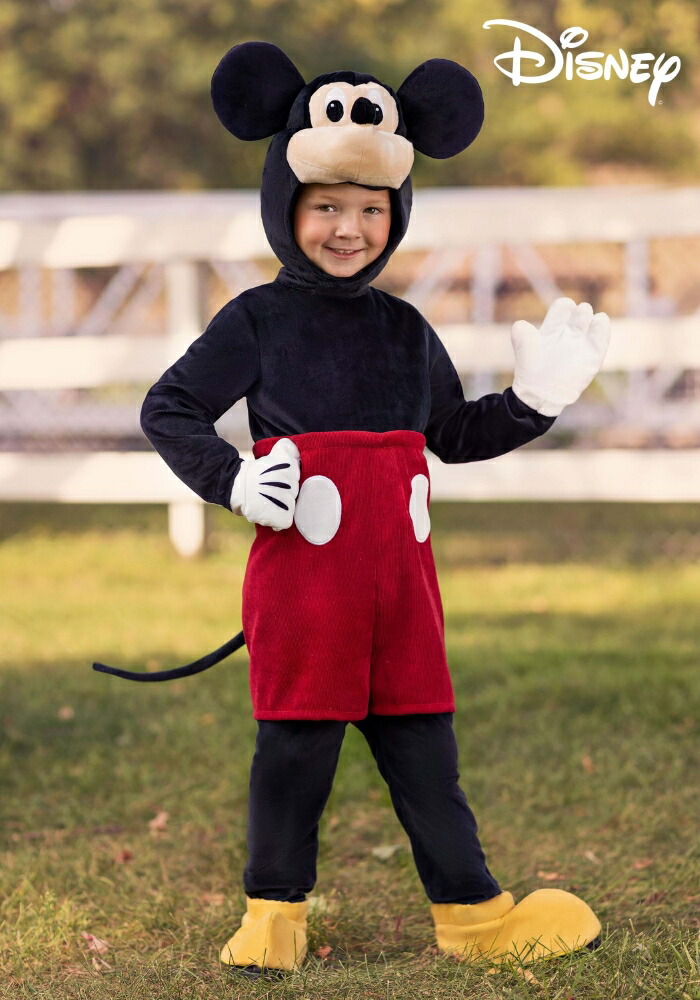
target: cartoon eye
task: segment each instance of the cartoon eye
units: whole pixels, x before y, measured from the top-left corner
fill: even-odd
[[[338,88],[333,88],[327,94],[325,100],[325,112],[330,121],[336,122],[340,121],[343,117],[345,113],[344,92]]]
[[[382,95],[377,89],[373,89],[368,92],[367,96],[370,101],[375,105],[377,105],[382,113],[383,118],[384,109],[384,101]]]
[[[374,89],[368,92],[367,96],[373,105],[375,112],[375,116],[373,124],[377,125],[384,119],[384,101],[381,94],[378,90]]]

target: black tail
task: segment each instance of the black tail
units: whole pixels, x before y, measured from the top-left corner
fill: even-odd
[[[242,630],[222,646],[199,659],[183,666],[156,672],[135,672],[118,669],[98,662],[93,663],[93,670],[131,680],[145,682],[152,682],[163,681],[196,674],[211,667],[245,645],[245,639]]]

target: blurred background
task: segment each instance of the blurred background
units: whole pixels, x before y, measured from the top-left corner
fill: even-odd
[[[408,234],[376,284],[417,304],[449,348],[469,397],[508,387],[512,378],[511,323],[520,318],[538,322],[559,294],[587,300],[613,318],[613,339],[604,368],[586,393],[536,442],[492,461],[451,467],[432,460],[431,537],[440,580],[464,782],[493,871],[518,896],[542,886],[573,889],[592,904],[609,933],[593,962],[550,963],[530,981],[433,972],[427,908],[390,796],[359,733],[349,725],[339,771],[323,821],[318,887],[332,907],[314,915],[310,951],[321,971],[299,989],[314,996],[418,995],[491,997],[604,996],[684,997],[697,976],[698,878],[698,650],[700,643],[700,9],[696,0],[107,0],[3,0],[0,9],[0,811],[0,993],[0,997],[230,997],[230,982],[216,992],[217,952],[241,916],[249,764],[254,744],[245,650],[198,678],[137,686],[93,673],[94,659],[133,670],[158,670],[194,660],[238,632],[241,588],[254,525],[192,495],[151,448],[138,425],[143,395],[229,298],[277,273],[259,221],[257,190],[268,141],[242,143],[223,130],[210,105],[209,80],[224,51],[243,40],[270,40],[286,52],[306,79],[337,69],[368,71],[395,89],[425,59],[442,56],[470,68],[483,86],[487,120],[473,147],[441,163],[416,153],[413,214]],[[513,29],[481,26],[492,18],[518,20],[555,39],[572,25],[589,31],[586,50],[680,56],[681,71],[649,105],[647,81],[565,79],[515,87],[493,63],[513,46]],[[247,453],[250,441],[244,400],[218,421],[217,431]],[[112,949],[95,955],[95,939]]]
[[[6,525],[60,502],[80,506],[80,520],[109,504],[108,521],[121,505],[168,512],[171,539],[182,554],[201,552],[212,539],[211,513],[169,472],[140,431],[139,410],[146,391],[226,301],[248,286],[273,279],[278,267],[260,226],[257,188],[269,140],[242,143],[223,130],[211,107],[208,84],[226,48],[252,38],[279,44],[307,79],[336,68],[369,71],[395,88],[427,57],[451,58],[472,70],[485,92],[486,121],[474,145],[452,160],[436,161],[417,153],[413,173],[415,200],[410,232],[376,285],[412,301],[434,325],[458,366],[468,398],[505,388],[512,379],[511,323],[520,317],[538,322],[558,294],[588,301],[613,317],[613,340],[603,371],[577,404],[567,408],[546,437],[494,462],[457,467],[432,466],[434,501],[497,503],[496,517],[518,523],[528,503],[649,505],[658,530],[647,544],[696,553],[694,512],[700,493],[697,447],[700,442],[700,69],[700,11],[695,0],[556,0],[483,4],[474,0],[266,0],[120,1],[45,0],[29,5],[10,0],[0,13],[0,192],[0,495]],[[564,73],[544,84],[514,86],[493,61],[513,47],[515,28],[481,25],[490,18],[517,20],[557,40],[564,29],[578,24],[590,34],[581,50],[679,56],[682,70],[649,105],[649,84],[623,79],[567,80]],[[243,400],[216,427],[246,454],[251,445]],[[542,44],[522,31],[523,44],[551,58]]]

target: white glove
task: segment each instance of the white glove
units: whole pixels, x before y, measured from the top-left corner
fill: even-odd
[[[601,368],[610,339],[610,318],[603,312],[594,315],[591,305],[586,302],[577,305],[570,298],[559,298],[551,305],[539,330],[529,322],[520,320],[513,324],[511,335],[515,356],[515,369],[512,390],[519,399],[545,416],[558,416],[564,407],[576,401]]]
[[[245,516],[249,521],[271,527],[276,531],[291,527],[293,521],[295,504],[299,490],[300,470],[300,453],[295,443],[287,438],[282,438],[273,446],[268,455],[258,459],[244,460],[234,480],[230,501],[231,510],[235,514]]]

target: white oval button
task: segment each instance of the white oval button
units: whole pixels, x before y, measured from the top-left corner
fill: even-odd
[[[328,477],[317,475],[308,478],[302,484],[296,502],[294,514],[294,521],[298,530],[306,540],[315,545],[323,545],[332,539],[337,532],[341,519],[341,499],[337,487]]]
[[[430,520],[428,508],[428,491],[429,483],[427,477],[421,473],[411,479],[411,494],[409,504],[409,513],[411,517],[416,538],[420,542],[425,542],[430,532]]]

